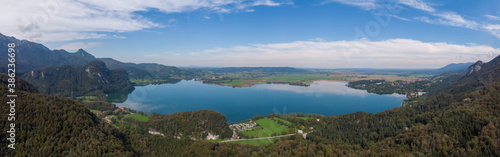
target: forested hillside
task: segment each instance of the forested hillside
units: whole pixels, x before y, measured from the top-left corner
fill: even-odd
[[[226,138],[231,136],[232,132],[229,128],[225,116],[217,112],[213,111],[203,110],[198,111],[192,111],[175,113],[167,115],[152,114],[149,121],[147,125],[152,128],[165,134],[166,136],[182,138],[199,139],[205,139],[209,133],[213,135],[218,135],[222,138]]]
[[[2,146],[0,149],[0,156],[104,156],[108,155],[131,156],[135,155],[132,150],[128,145],[127,138],[118,130],[104,123],[101,119],[97,117],[84,106],[77,102],[68,98],[53,97],[45,94],[30,93],[34,88],[18,77],[17,89],[16,93],[18,96],[15,109],[16,117],[15,121],[16,135],[15,151],[7,147],[7,132],[10,123],[7,119],[8,114],[0,114],[0,142]],[[7,85],[3,82],[0,86],[0,91],[7,94]],[[0,111],[9,111],[9,105],[0,105]],[[9,98],[3,95],[0,100],[5,103]],[[1,74],[2,80],[7,77],[5,74]]]
[[[176,67],[172,66],[167,66],[159,64],[153,63],[142,63],[138,64],[132,63],[125,63],[115,60],[111,58],[99,58],[97,59],[103,62],[111,69],[116,69],[120,68],[124,69],[128,72],[131,79],[165,79],[173,77],[178,79],[182,78],[186,78],[193,77],[193,73],[185,70],[182,70]]]
[[[128,79],[126,72],[122,69],[109,70],[103,62],[99,61],[94,61],[83,66],[78,66],[74,67],[66,65],[58,67],[49,67],[33,71],[22,76],[26,79],[26,80],[36,87],[40,92],[52,95],[75,97],[85,95],[102,95],[114,91],[131,91],[133,87]]]

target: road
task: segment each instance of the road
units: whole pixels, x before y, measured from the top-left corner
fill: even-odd
[[[296,135],[297,134],[289,134],[285,135],[276,136],[268,137],[255,138],[249,139],[238,139],[230,140],[220,141],[220,143],[227,142],[238,141],[251,140],[264,139],[268,139],[270,140],[271,138],[280,137],[284,137]]]

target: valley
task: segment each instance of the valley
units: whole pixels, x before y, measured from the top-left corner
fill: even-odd
[[[61,155],[105,156],[109,155],[130,156],[245,156],[327,156],[344,155],[361,156],[464,155],[498,155],[499,109],[500,56],[488,62],[477,62],[464,69],[442,73],[438,70],[335,69],[331,70],[278,67],[210,68],[180,68],[155,64],[124,63],[111,59],[97,59],[83,50],[71,53],[61,50],[53,50],[54,55],[77,60],[66,66],[67,61],[49,65],[44,64],[21,67],[20,71],[25,73],[17,78],[16,86],[23,101],[17,102],[16,118],[21,122],[16,147],[26,154],[18,154],[4,147],[0,148],[0,155],[54,156]],[[6,37],[0,39],[17,42],[23,56],[46,49],[39,45]],[[2,85],[0,90],[7,92],[8,80],[7,74],[1,74]],[[35,63],[34,58],[24,58],[19,61]],[[1,115],[2,125],[8,124],[6,115]],[[5,134],[1,134],[2,144],[8,143]],[[8,110],[8,106],[2,105],[1,110]],[[6,132],[9,127],[3,127],[1,132]],[[2,97],[2,101],[7,101],[7,97]]]

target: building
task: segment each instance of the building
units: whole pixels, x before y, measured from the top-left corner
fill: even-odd
[[[419,96],[421,96],[427,93],[425,92],[417,92],[418,97]]]

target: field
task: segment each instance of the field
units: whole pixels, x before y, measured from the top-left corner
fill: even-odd
[[[256,84],[272,82],[273,83],[287,83],[300,84],[307,85],[314,81],[319,80],[334,80],[345,81],[352,78],[348,76],[330,76],[326,74],[306,74],[302,73],[284,74],[277,74],[269,75],[263,74],[255,75],[257,76],[245,74],[237,75],[232,73],[228,73],[220,76],[227,77],[231,77],[232,79],[213,80],[213,83],[226,86],[244,87],[248,87]],[[237,76],[237,78],[233,78]]]
[[[368,80],[384,80],[389,81],[404,80],[402,81],[411,80],[423,80],[423,78],[419,77],[402,76],[392,75],[375,75],[357,74],[351,74],[348,76],[353,76],[345,81],[352,82],[350,81]],[[338,77],[347,76],[346,74],[335,74],[333,75],[329,75],[332,76]]]
[[[138,114],[128,114],[123,116],[126,118],[130,118],[129,117],[140,121],[144,121],[144,122],[149,120],[149,117],[144,115]]]
[[[263,118],[265,119],[260,119],[256,121],[262,128],[262,129],[251,131],[247,131],[242,133],[244,134],[251,137],[268,137],[272,136],[273,133],[276,133],[276,135],[280,135],[283,131],[284,132],[288,131],[288,127],[281,125],[268,118]]]
[[[284,123],[285,124],[290,126],[291,124],[292,126],[292,122],[286,120],[276,117],[274,118]]]
[[[78,96],[80,97],[76,97],[76,101],[77,100],[81,102],[86,103],[94,101],[98,101],[99,99],[99,97],[95,96]]]
[[[331,76],[324,74],[285,74],[281,75],[275,75],[258,78],[268,82],[286,82],[301,81],[305,81],[324,80],[346,80],[352,77],[342,76]]]
[[[296,118],[306,120],[310,119],[314,119],[314,117],[298,117]]]
[[[361,72],[343,72],[333,71],[329,73],[281,73],[277,74],[257,73],[248,74],[246,73],[230,73],[212,74],[207,76],[215,78],[204,80],[208,83],[216,84],[220,85],[238,87],[248,87],[256,84],[267,83],[288,83],[296,85],[308,85],[315,81],[321,80],[342,81],[347,81],[347,82],[363,80],[384,80],[388,81],[405,80],[421,80],[430,77],[429,75],[418,74],[403,76],[398,76],[402,73],[375,74],[369,74]]]

